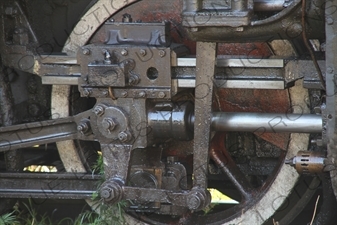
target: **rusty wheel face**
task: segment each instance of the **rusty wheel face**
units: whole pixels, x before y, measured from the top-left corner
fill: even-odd
[[[153,214],[138,214],[128,217],[130,225],[143,220],[150,223],[189,224],[197,223],[202,224],[261,224],[275,213],[285,200],[292,190],[298,178],[297,171],[283,164],[284,158],[291,158],[300,150],[307,149],[309,136],[305,134],[270,134],[258,132],[253,134],[243,133],[218,133],[214,135],[211,145],[211,155],[209,183],[209,187],[215,188],[241,202],[237,206],[216,205],[210,213],[189,213],[178,218]],[[115,1],[99,0],[83,17],[74,29],[63,50],[69,54],[75,55],[78,47],[90,43],[99,43],[105,41],[105,32],[99,29],[100,25],[107,19],[121,20],[123,13],[131,14],[134,21],[139,20],[143,22],[160,22],[168,19],[171,23],[171,32],[174,42],[185,44],[190,50],[191,54],[195,54],[195,43],[189,40],[181,23],[182,0],[168,1],[149,0],[133,3],[136,1]],[[264,90],[246,90],[222,89],[216,90],[213,108],[226,112],[250,112],[305,113],[310,112],[307,106],[308,94],[302,87],[299,80],[293,88],[278,91]],[[266,58],[272,54],[266,43],[248,43],[246,44],[219,44],[218,54],[251,56]],[[74,142],[69,141],[57,143],[61,158],[67,171],[85,172],[86,168]],[[69,106],[70,86],[53,86],[52,101],[53,115],[69,116]],[[193,150],[193,141],[189,142],[175,142],[170,144],[164,155],[175,155],[184,163],[188,171],[191,166],[191,154]],[[238,73],[241,71],[232,71]]]

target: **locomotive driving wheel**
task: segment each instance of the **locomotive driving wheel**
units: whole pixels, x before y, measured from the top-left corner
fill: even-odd
[[[221,163],[224,156],[235,162],[226,169],[215,173],[221,176],[231,177],[234,179],[215,181],[209,176],[209,187],[215,188],[239,201],[239,205],[232,207],[215,207],[213,212],[204,215],[200,213],[189,213],[176,217],[145,213],[126,215],[129,224],[152,223],[160,224],[165,223],[187,224],[191,223],[206,224],[262,224],[276,213],[282,204],[286,203],[299,177],[298,173],[291,167],[283,163],[285,159],[289,159],[295,156],[298,151],[308,149],[309,135],[296,133],[288,134],[256,134],[236,133],[226,134],[216,133],[211,143],[211,161],[209,166],[213,166],[219,170],[223,169]],[[100,0],[92,6],[75,27],[63,49],[67,54],[75,56],[80,46],[99,42],[105,38],[99,28],[108,20],[118,20],[125,13],[130,14],[134,19],[144,22],[158,22],[169,20],[175,26],[181,23],[180,13],[182,9],[182,1],[176,1],[168,3],[163,1],[114,1]],[[309,97],[307,89],[302,88],[301,81],[297,81],[294,87],[285,90],[275,91],[269,90],[265,91],[257,90],[228,90],[220,89],[215,91],[213,108],[217,108],[221,111],[229,112],[233,111],[250,112],[287,113],[291,110],[292,113],[310,113],[308,106]],[[59,153],[65,168],[68,172],[87,172],[88,168],[86,160],[77,144],[73,141],[64,141],[57,143]],[[52,92],[52,116],[65,117],[70,115],[71,101],[71,87],[66,85],[54,85]],[[245,163],[239,162],[260,154],[262,160],[265,156],[273,158],[275,162],[270,174],[256,175],[252,174],[246,177],[247,181],[239,180],[237,174],[243,174]],[[176,155],[181,161],[188,162],[191,151],[185,149],[193,149],[193,142],[187,143],[188,147],[176,141],[163,153],[169,156]],[[195,43],[186,38],[184,28],[179,27],[171,32],[176,41],[190,47],[191,52],[195,53]],[[242,152],[237,145],[232,145],[234,139],[251,143],[244,148],[254,148],[252,156]],[[228,52],[228,45],[218,47],[222,54]],[[234,192],[232,187],[227,190],[222,187],[229,183],[234,183]],[[260,51],[253,48],[243,54],[248,54],[252,51]],[[250,186],[255,186],[253,192],[249,191]],[[153,10],[161,12],[154,15]],[[268,94],[271,98],[265,98]]]

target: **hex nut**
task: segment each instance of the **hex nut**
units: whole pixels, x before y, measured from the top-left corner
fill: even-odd
[[[101,188],[99,192],[100,192],[100,197],[105,200],[104,201],[108,203],[112,203],[112,204],[120,200],[122,196],[123,191],[122,189],[122,185],[121,181],[117,180],[110,180],[103,183]]]
[[[82,134],[86,133],[90,131],[90,122],[86,120],[82,120],[79,124],[78,123],[77,130]]]
[[[187,197],[186,202],[188,208],[192,211],[198,211],[210,204],[211,198],[210,194],[207,190],[203,190],[198,188],[193,188],[188,194],[186,197]]]
[[[145,49],[141,49],[140,51],[140,55],[143,56],[145,56],[147,53]]]
[[[129,137],[129,135],[125,132],[121,132],[118,134],[118,138],[121,142],[125,142],[128,141]]]
[[[102,188],[100,192],[100,196],[106,201],[110,201],[114,199],[115,197],[115,192],[113,188],[107,187],[103,187],[105,188]]]
[[[105,117],[107,118],[104,118],[102,122],[102,126],[105,130],[109,130],[111,131],[115,129],[117,125],[117,124],[113,118]]]
[[[199,198],[196,195],[192,196],[194,195],[190,196],[187,200],[187,205],[190,210],[195,210],[199,208],[201,204],[201,202]]]
[[[85,97],[89,97],[91,93],[91,90],[89,89],[85,89],[83,90],[83,94]]]
[[[77,130],[80,132],[85,132],[87,129],[86,125],[82,123],[77,126]]]
[[[163,57],[167,54],[166,53],[164,50],[160,50],[159,52],[159,56],[162,57]]]
[[[102,116],[103,115],[105,110],[103,106],[102,105],[98,105],[93,109],[93,113],[97,116]]]

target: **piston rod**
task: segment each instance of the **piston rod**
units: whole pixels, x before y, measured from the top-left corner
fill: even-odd
[[[229,131],[252,132],[257,132],[261,133],[268,132],[279,133],[279,132],[302,133],[322,133],[322,118],[320,115],[308,114],[288,114],[266,113],[237,113],[217,112],[213,112],[212,123],[212,130],[219,131]]]
[[[275,113],[263,113],[241,112],[212,112],[211,127],[211,131],[249,132],[260,133],[280,133],[284,132],[293,133],[321,133],[323,128],[321,115],[309,114],[297,114]],[[190,140],[194,126],[200,126],[200,124],[196,124],[194,117],[191,103],[181,104],[173,105],[171,110],[164,108],[157,107],[156,110],[150,111],[148,115],[148,123],[156,137],[168,138],[168,137],[181,140]]]

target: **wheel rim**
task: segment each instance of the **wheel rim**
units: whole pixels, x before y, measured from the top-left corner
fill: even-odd
[[[242,210],[241,215],[223,224],[261,224],[271,216],[272,216],[285,200],[295,186],[299,176],[297,172],[291,167],[282,164],[273,182],[263,196],[254,204],[247,209]],[[119,1],[111,5],[112,1],[104,0],[100,0],[87,12],[76,26],[70,35],[66,44],[62,50],[70,55],[75,55],[78,47],[85,45],[97,30],[104,22],[118,11],[128,5],[137,1]],[[64,164],[66,171],[71,172],[86,172],[76,148],[74,141],[66,141],[57,143],[60,156]],[[56,118],[69,116],[69,104],[70,86],[62,85],[57,86],[53,86],[52,93],[52,112],[53,118]],[[292,105],[301,106],[294,108],[294,113],[310,113],[306,105],[304,99],[308,98],[308,93],[302,87],[298,81],[295,86],[289,90]],[[292,158],[299,150],[308,149],[309,134],[291,134],[288,150],[285,158]],[[103,10],[107,5],[109,10]],[[129,215],[127,220],[133,220]],[[297,111],[300,107],[302,111]]]

